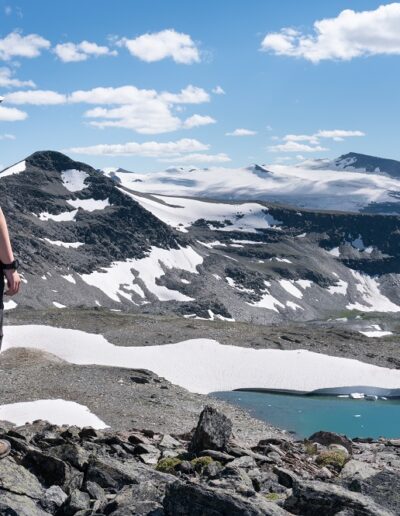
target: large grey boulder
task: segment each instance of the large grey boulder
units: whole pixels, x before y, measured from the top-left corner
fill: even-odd
[[[232,421],[222,413],[210,406],[206,406],[201,414],[189,447],[190,451],[198,454],[204,450],[208,449],[221,451],[225,450],[232,433]]]
[[[352,453],[352,444],[351,440],[344,435],[338,434],[333,432],[325,431],[319,431],[309,436],[308,441],[321,444],[325,446],[329,446],[333,444],[340,445],[347,449],[350,454]]]
[[[166,494],[163,504],[166,516],[273,516],[289,516],[288,512],[277,505],[273,503],[267,502],[258,496],[247,499],[222,489],[213,489],[194,483],[184,483],[177,481],[167,487]]]
[[[294,480],[292,495],[285,502],[284,507],[294,514],[300,514],[303,516],[335,516],[343,510],[354,511],[355,516],[394,516],[395,513],[385,509],[377,504],[370,498],[359,493],[352,492],[341,486],[315,481]]]
[[[5,491],[0,488],[0,514],[7,516],[49,516],[51,513],[44,510],[32,499],[29,496],[21,495]]]

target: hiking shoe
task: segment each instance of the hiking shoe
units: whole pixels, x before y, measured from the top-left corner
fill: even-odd
[[[8,441],[4,440],[0,440],[0,459],[2,459],[9,455],[9,454],[11,450],[11,445]]]

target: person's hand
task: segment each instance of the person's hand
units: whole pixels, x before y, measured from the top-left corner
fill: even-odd
[[[4,270],[5,277],[6,277],[8,289],[3,293],[6,295],[12,296],[18,293],[20,288],[21,280],[19,275],[17,271],[10,269],[8,270]]]

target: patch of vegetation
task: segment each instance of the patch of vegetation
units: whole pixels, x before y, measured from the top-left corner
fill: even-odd
[[[320,453],[316,459],[317,464],[321,466],[329,466],[335,469],[340,471],[344,466],[348,459],[348,455],[344,451],[338,450],[332,450],[326,451]]]
[[[305,441],[304,443],[305,449],[305,453],[312,456],[317,454],[318,452],[318,448],[316,444],[309,441]]]
[[[281,499],[282,495],[278,493],[272,492],[269,493],[265,495],[264,496],[267,501],[276,502]]]
[[[169,457],[167,458],[162,459],[157,463],[156,470],[157,470],[161,472],[168,473],[174,473],[176,467],[180,464],[181,464],[182,460],[176,457]]]
[[[192,465],[196,471],[201,472],[209,465],[213,463],[215,461],[209,456],[202,456],[191,460]]]

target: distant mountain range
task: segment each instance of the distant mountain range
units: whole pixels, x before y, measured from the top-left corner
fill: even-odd
[[[400,216],[359,212],[385,210],[389,202],[400,207],[395,188],[400,192],[400,181],[394,178],[394,167],[388,172],[382,168],[387,160],[374,158],[367,163],[367,156],[349,154],[328,165],[303,164],[298,167],[267,167],[255,165],[244,169],[169,169],[164,172],[145,175],[114,169],[102,171],[53,151],[41,151],[0,172],[0,189],[16,252],[23,264],[24,289],[16,301],[8,301],[7,308],[54,308],[86,306],[144,313],[178,314],[187,318],[221,319],[265,323],[284,320],[328,319],[373,312],[397,313],[400,309]]]
[[[105,174],[129,188],[146,193],[152,192],[156,194],[190,196],[235,200],[260,200],[311,209],[400,214],[400,162],[353,153],[349,153],[334,160],[308,160],[296,165],[253,165],[249,167],[236,169],[218,167],[202,169],[193,169],[181,167],[171,167],[165,171],[148,174],[140,174],[118,169],[106,169]]]

